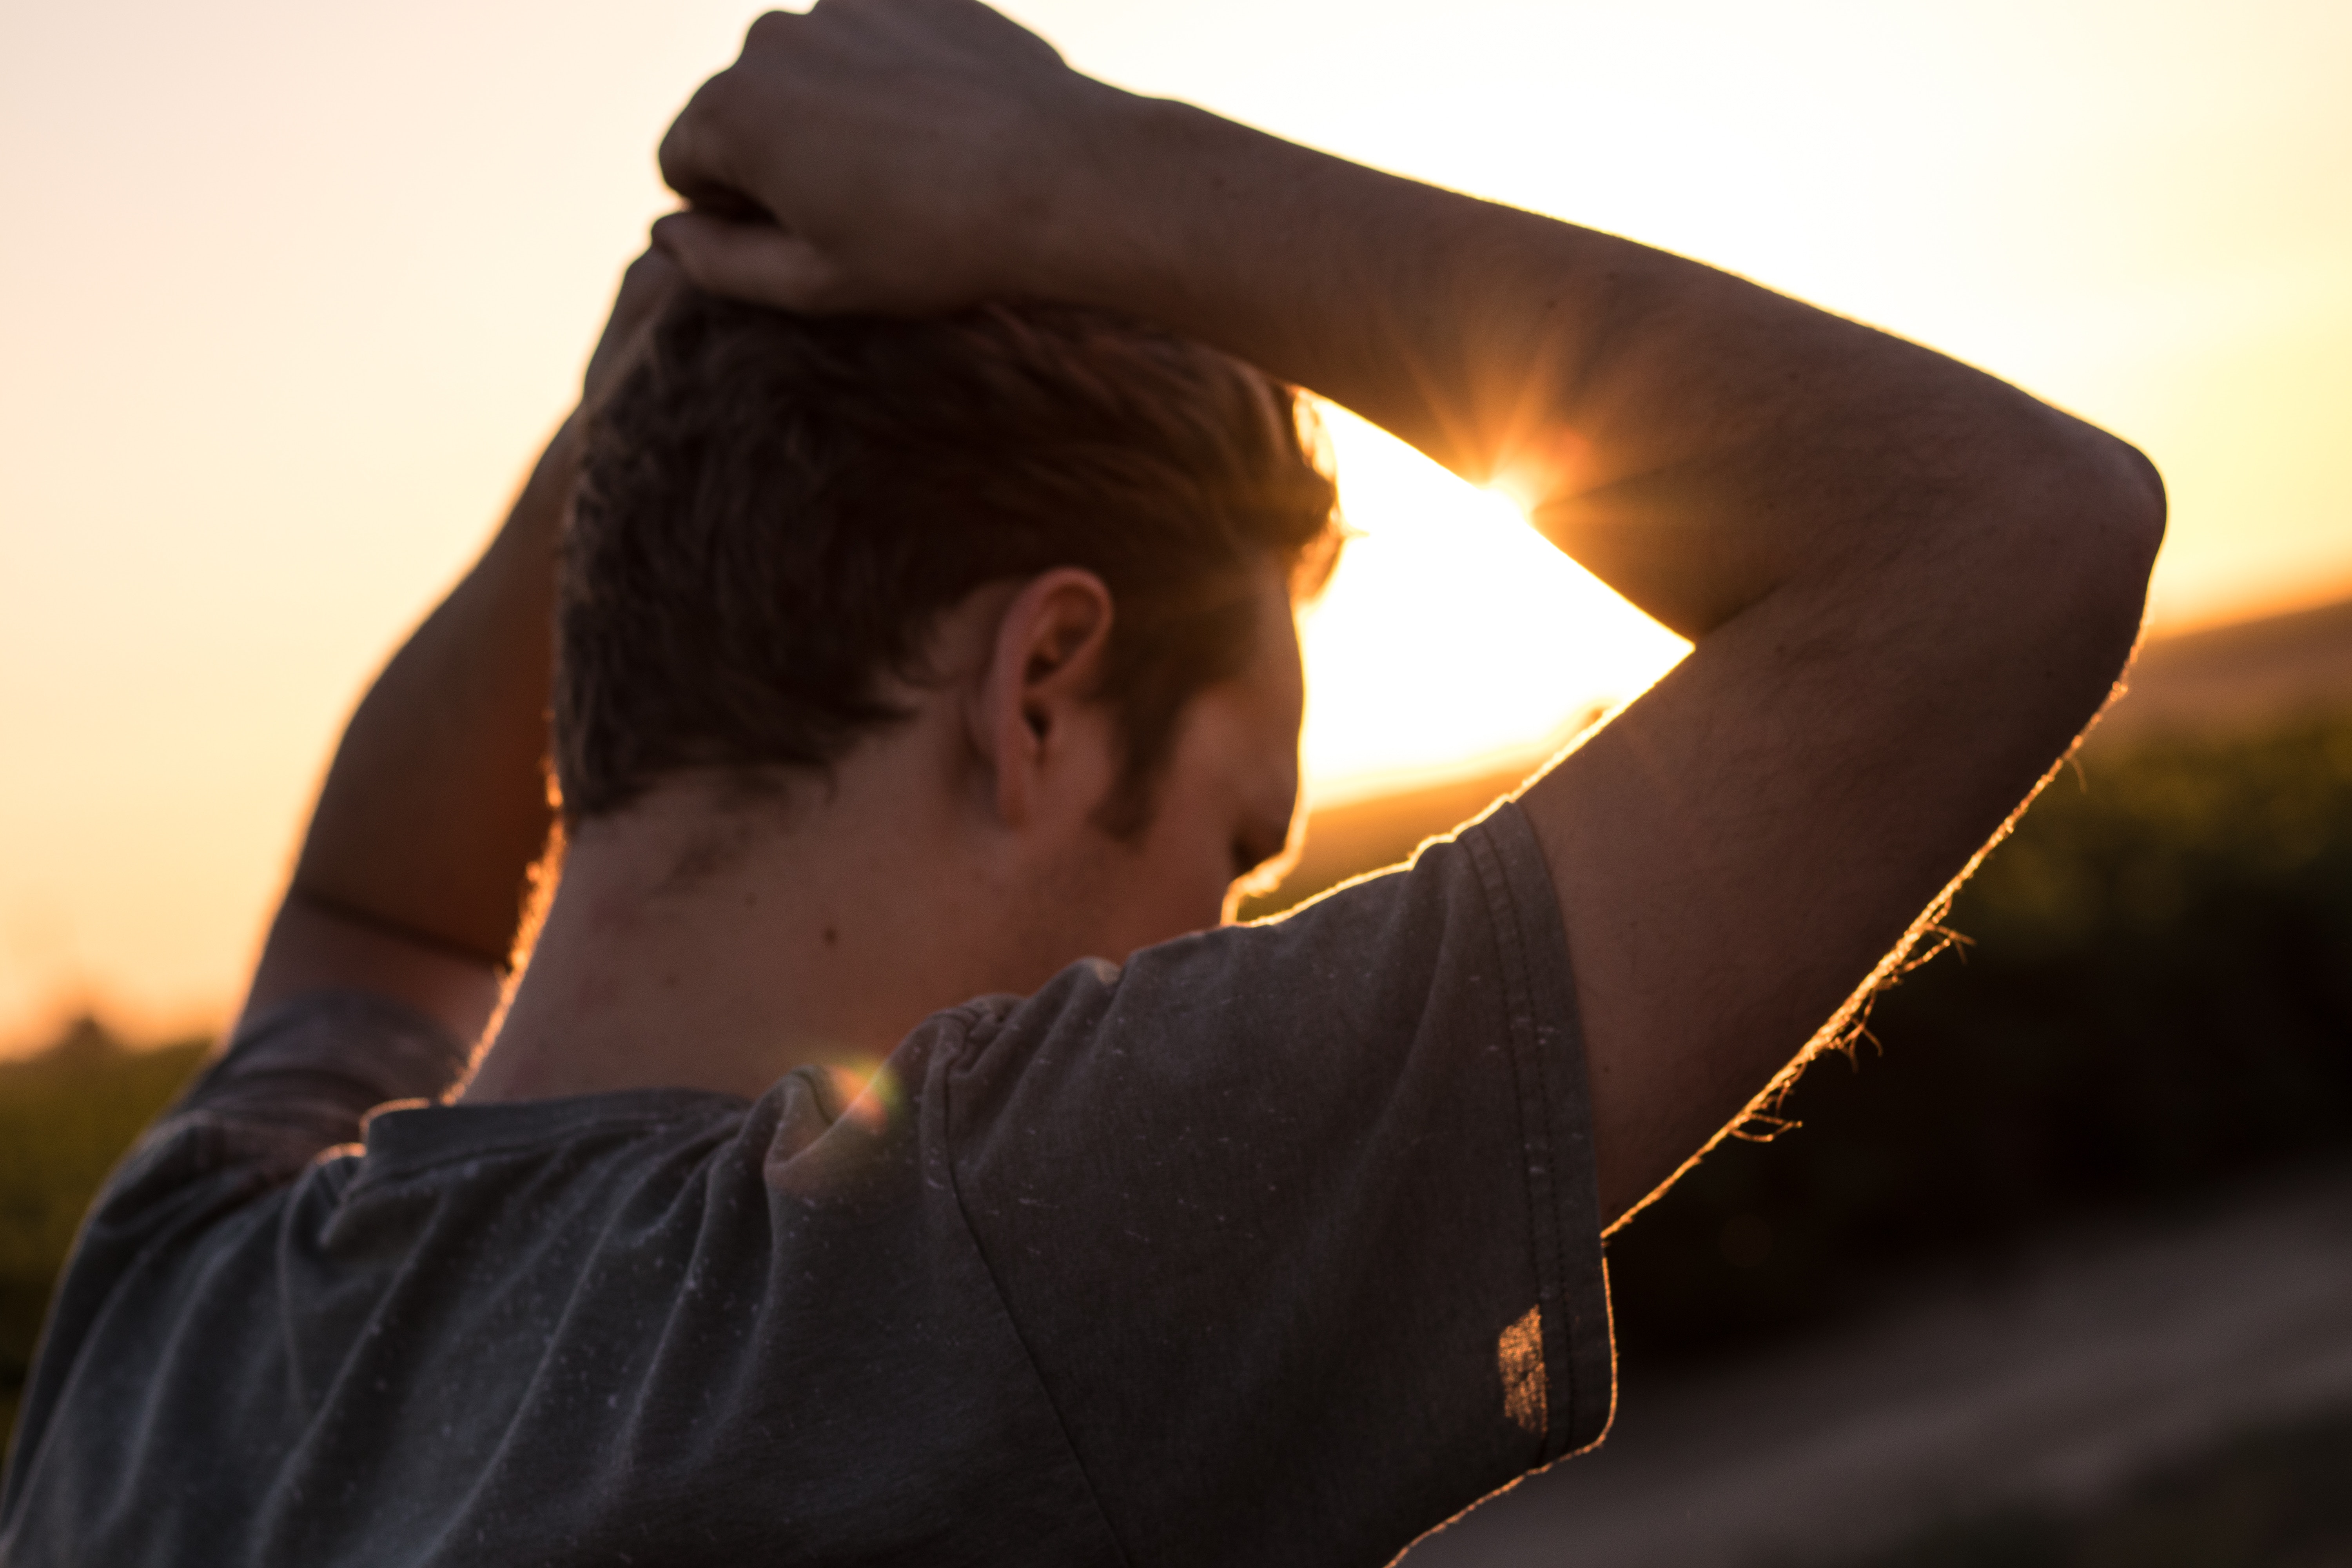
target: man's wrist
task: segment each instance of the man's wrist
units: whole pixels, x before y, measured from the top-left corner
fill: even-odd
[[[1193,185],[1215,179],[1202,168],[1216,130],[1239,130],[1192,105],[1139,95],[1082,78],[1070,105],[1052,121],[1053,152],[1039,163],[1055,171],[1031,206],[1037,221],[1025,225],[1015,244],[1015,274],[1005,292],[1021,297],[1057,300],[1150,316],[1160,314],[1167,299],[1182,288]]]
[[[586,447],[587,413],[583,406],[569,416],[549,441],[526,484],[526,495],[530,505],[562,510],[579,475]]]

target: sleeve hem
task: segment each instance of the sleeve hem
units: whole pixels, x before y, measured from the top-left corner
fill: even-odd
[[[1605,1435],[1614,1409],[1614,1360],[1608,1284],[1601,1238],[1586,1064],[1571,963],[1554,887],[1535,835],[1516,803],[1506,802],[1463,836],[1485,892],[1503,977],[1512,1066],[1520,1101],[1524,1169],[1530,1200],[1530,1247],[1538,1286],[1547,1429],[1538,1465],[1591,1447]]]

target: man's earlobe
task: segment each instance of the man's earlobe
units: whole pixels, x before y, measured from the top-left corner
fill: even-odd
[[[1056,760],[1055,742],[1063,719],[1076,704],[1091,700],[1108,649],[1114,611],[1109,589],[1096,574],[1080,568],[1058,567],[1025,584],[1007,605],[1000,620],[971,726],[974,744],[994,769],[998,814],[1009,825],[1026,821],[1034,807],[1041,772]]]

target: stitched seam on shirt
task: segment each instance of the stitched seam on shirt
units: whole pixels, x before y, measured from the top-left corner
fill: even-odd
[[[1105,1532],[1124,1564],[1137,1562],[1105,1505],[1097,1482],[1037,1359],[1036,1352],[1006,1295],[990,1255],[972,1222],[956,1167],[952,1132],[952,1070],[975,1032],[968,1017],[955,1050],[945,1053],[938,1073],[940,1160],[948,1187],[967,1236],[996,1296],[1006,1323],[1029,1366],[1040,1397],[1053,1414],[1069,1456],[1086,1489]],[[989,1026],[986,1032],[992,1037],[997,1027]]]
[[[1544,1456],[1548,1461],[1565,1451],[1575,1425],[1580,1391],[1576,1383],[1572,1341],[1575,1331],[1568,1277],[1570,1253],[1561,1215],[1563,1173],[1560,1162],[1567,1152],[1560,1130],[1553,1124],[1552,1064],[1547,1048],[1527,924],[1513,899],[1513,935],[1518,959],[1517,980],[1526,986],[1527,1048],[1532,1059],[1540,1098],[1538,1114],[1544,1131],[1545,1225],[1550,1235],[1549,1292],[1558,1303],[1559,1324],[1555,1333],[1546,1336],[1556,1340],[1561,1365],[1558,1379],[1568,1397],[1559,1403],[1546,1434]],[[1506,897],[1511,897],[1508,872],[1505,870]]]
[[[1597,1166],[1591,1143],[1589,1062],[1574,985],[1572,954],[1561,978],[1569,989],[1554,1022],[1561,1039],[1559,1050],[1543,1049],[1541,1016],[1530,1011],[1538,1043],[1538,1059],[1547,1079],[1564,1071],[1577,1080],[1582,1120],[1574,1127],[1549,1121],[1559,1102],[1547,1096],[1545,1114],[1554,1138],[1548,1166],[1552,1194],[1551,1218],[1556,1251],[1555,1279],[1561,1308],[1555,1337],[1569,1401],[1560,1411],[1560,1445],[1552,1460],[1588,1451],[1605,1434],[1613,1410],[1615,1387],[1612,1320],[1605,1258],[1600,1241],[1597,1205]],[[1551,927],[1558,915],[1558,891],[1531,828],[1522,814],[1517,824],[1535,858],[1528,865],[1540,899],[1533,918],[1518,923],[1522,943],[1546,941],[1531,926]],[[1593,1314],[1580,1328],[1570,1309],[1583,1300],[1573,1294],[1576,1279],[1590,1279]],[[1537,989],[1538,971],[1531,965],[1523,973],[1532,993]],[[1523,916],[1528,910],[1515,901],[1514,908]],[[1585,1365],[1598,1355],[1598,1368]]]
[[[1559,1399],[1548,1388],[1547,1422],[1538,1450],[1538,1465],[1548,1463],[1566,1447],[1565,1435],[1573,1428],[1576,1394],[1569,1341],[1573,1332],[1564,1274],[1566,1251],[1559,1214],[1557,1162],[1559,1141],[1551,1122],[1552,1106],[1524,927],[1503,855],[1481,823],[1476,832],[1475,862],[1496,932],[1498,955],[1505,960],[1504,984],[1506,1016],[1511,1039],[1515,1083],[1519,1089],[1521,1136],[1520,1162],[1530,1207],[1528,1244],[1540,1306],[1538,1345],[1557,1339],[1559,1356],[1545,1355],[1545,1381],[1568,1396]],[[1529,1158],[1528,1132],[1531,1119],[1542,1131],[1543,1174],[1538,1177]],[[1537,1098],[1531,1110],[1526,1088],[1532,1076]],[[1557,1334],[1543,1319],[1547,1315],[1557,1321]]]
[[[572,1127],[546,1128],[534,1135],[518,1135],[419,1156],[403,1158],[396,1169],[370,1171],[363,1179],[373,1187],[400,1182],[454,1164],[502,1156],[536,1156],[572,1144],[574,1133],[639,1132],[684,1126],[686,1116],[646,1110],[619,1112]],[[740,1125],[717,1135],[714,1142],[723,1142],[740,1130]],[[752,1102],[740,1102],[731,1114],[740,1118]]]

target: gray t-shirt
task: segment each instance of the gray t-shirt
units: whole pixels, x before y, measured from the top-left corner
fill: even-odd
[[[1379,1563],[1480,1497],[1599,1437],[1613,1395],[1608,1312],[1570,969],[1550,882],[1525,818],[1508,805],[1402,871],[1358,884],[1276,923],[1211,931],[1065,973],[1032,998],[982,1000],[928,1020],[855,1101],[823,1070],[791,1073],[757,1101],[684,1089],[477,1106],[435,1104],[463,1066],[460,1045],[415,1014],[362,995],[306,997],[259,1016],[118,1171],[89,1216],[55,1305],[0,1510],[0,1561],[17,1568],[97,1563]]]

